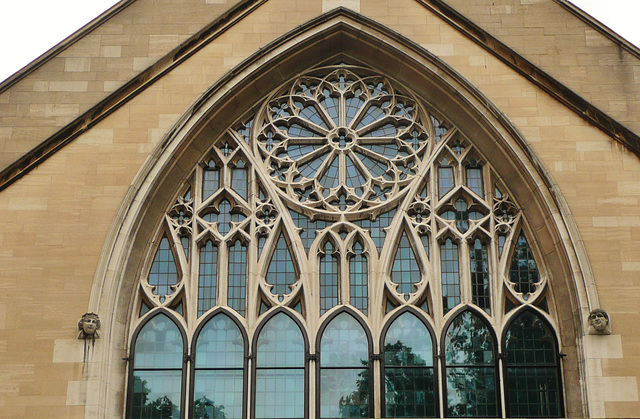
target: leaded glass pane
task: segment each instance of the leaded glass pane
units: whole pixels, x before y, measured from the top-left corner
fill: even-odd
[[[243,199],[248,200],[248,171],[243,161],[239,160],[235,168],[231,169],[231,186]]]
[[[386,236],[386,229],[391,223],[395,215],[395,209],[390,211],[382,214],[376,219],[374,221],[367,219],[362,220],[355,223],[357,225],[361,227],[366,230],[368,229],[371,236],[378,250],[381,250],[385,240]]]
[[[324,249],[324,253],[321,257],[320,262],[320,311],[321,315],[338,304],[338,260],[333,253],[334,249],[330,242],[326,242]]]
[[[332,369],[322,369],[320,379],[322,384],[320,397],[321,401],[321,418],[369,418],[369,387],[370,383],[369,370],[361,368],[351,369],[352,368]]]
[[[194,395],[194,402],[193,415],[194,419],[224,418],[225,419],[243,419],[243,369],[223,370],[195,370]]]
[[[260,332],[257,342],[256,373],[256,398],[255,402],[257,418],[304,418],[304,365],[305,346],[302,333],[297,325],[290,317],[283,313],[278,313],[267,322]]]
[[[384,341],[385,407],[387,417],[430,417],[435,415],[435,387],[433,365],[433,351],[431,337],[425,325],[414,315],[410,313],[404,313],[394,321],[388,330]]]
[[[557,367],[516,367],[512,368],[507,368],[507,380],[509,417],[557,417],[562,416],[562,410],[560,398],[560,390]]]
[[[539,280],[539,272],[532,252],[525,235],[524,232],[520,232],[514,251],[511,262],[509,275],[509,279],[515,286],[515,291],[523,294],[523,298],[527,298],[528,294],[535,292],[535,285]]]
[[[386,417],[391,418],[415,418],[434,417],[437,415],[436,410],[436,400],[434,368],[423,368],[385,367],[384,379],[385,389],[385,407]]]
[[[242,418],[243,404],[243,384],[245,343],[242,335],[236,324],[227,316],[223,314],[219,314],[208,321],[198,336],[195,355],[194,400],[194,418]]]
[[[322,336],[320,351],[322,367],[360,367],[368,365],[369,356],[368,341],[367,336],[363,328],[357,320],[349,314],[345,313],[339,313],[329,324],[325,329]]]
[[[305,347],[302,334],[296,323],[287,315],[283,313],[278,313],[267,322],[260,332],[257,342],[257,366],[261,368],[304,367],[304,359]]]
[[[366,315],[368,312],[368,268],[367,257],[363,253],[363,249],[361,244],[357,242],[354,245],[354,255],[349,259],[350,279],[350,301],[352,305],[361,311]]]
[[[510,325],[505,338],[506,366],[507,366],[508,400],[510,415],[524,417],[560,416],[562,412],[560,397],[559,372],[557,365],[558,352],[554,333],[547,324],[540,316],[531,311],[523,311]]]
[[[215,166],[214,162],[210,162],[210,166],[205,167],[203,174],[203,183],[202,200],[206,200],[215,192],[219,189],[220,177],[220,172],[219,168]]]
[[[487,250],[487,246],[478,239],[476,239],[473,244],[473,248],[470,249],[470,260],[471,278],[473,298],[473,303],[484,310],[488,313],[491,313],[489,274],[489,266]]]
[[[216,304],[217,273],[218,253],[218,248],[209,240],[200,250],[199,281],[198,315],[202,315]]]
[[[498,416],[498,412],[495,367],[472,367],[454,368],[448,367],[446,373],[447,395],[447,416],[454,417],[494,417]]]
[[[218,314],[207,322],[198,335],[196,349],[196,368],[242,368],[244,361],[244,339],[237,325],[226,315],[222,314]]]
[[[407,297],[411,293],[415,291],[415,285],[421,281],[421,275],[417,260],[408,238],[406,232],[403,232],[397,249],[391,275],[391,280],[398,285],[397,291]]]
[[[257,369],[256,374],[255,407],[255,415],[257,419],[305,418],[304,407],[305,396],[304,391],[305,386],[304,379],[304,368],[296,369]]]
[[[286,241],[283,234],[281,234],[275,247],[267,273],[266,279],[267,283],[273,285],[272,293],[282,296],[288,294],[290,291],[290,286],[296,282],[296,274],[292,258]]]
[[[154,258],[148,278],[148,283],[154,287],[153,293],[162,297],[173,293],[172,285],[176,285],[179,279],[175,259],[168,238],[163,236]]]
[[[438,168],[438,198],[440,199],[446,195],[455,185],[454,171],[453,167],[449,166],[442,166]]]
[[[482,167],[466,167],[466,176],[467,186],[474,192],[481,197],[484,197],[483,176]]]
[[[141,371],[135,371],[133,375],[133,386],[130,415],[131,419],[180,419],[182,380],[182,369],[179,370]]]
[[[485,323],[476,315],[469,311],[465,311],[454,319],[448,327],[445,338],[445,357],[447,365],[492,365],[494,362],[494,340],[491,332]]]
[[[228,305],[242,315],[246,314],[245,313],[246,285],[247,265],[247,248],[238,239],[234,245],[229,248],[228,261]]]
[[[154,317],[145,324],[138,335],[135,345],[135,351],[134,364],[136,369],[141,368],[160,368],[162,369],[175,368],[181,369],[183,360],[183,338],[176,324],[165,315],[160,314]]]
[[[445,314],[460,303],[460,288],[459,265],[458,245],[448,238],[445,242],[440,245],[441,273],[443,308]]]
[[[333,319],[325,329],[322,336],[320,348],[320,364],[321,368],[320,387],[320,405],[322,418],[345,417],[369,417],[369,395],[370,387],[369,348],[367,336],[361,325],[350,315],[346,313],[341,313]]]
[[[404,313],[393,322],[387,332],[384,345],[385,367],[394,366],[433,366],[433,350],[431,337],[425,325],[414,315],[410,313]]]

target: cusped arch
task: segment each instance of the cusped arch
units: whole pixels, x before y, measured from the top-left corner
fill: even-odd
[[[493,167],[500,176],[511,180],[510,187],[516,197],[533,198],[534,205],[527,209],[527,217],[538,241],[542,243],[550,266],[554,271],[554,286],[571,302],[560,307],[569,318],[572,309],[585,317],[598,302],[585,249],[573,243],[580,243],[577,230],[560,192],[548,173],[530,150],[522,136],[498,109],[474,87],[437,57],[386,27],[354,13],[341,9],[321,19],[315,20],[280,38],[250,57],[221,79],[186,111],[140,170],[108,236],[94,280],[89,309],[102,315],[106,344],[95,353],[91,376],[99,377],[99,391],[87,397],[87,406],[98,409],[103,416],[120,414],[116,404],[107,402],[114,390],[123,388],[124,375],[112,369],[124,355],[122,345],[128,343],[126,327],[133,302],[123,296],[133,295],[143,251],[150,233],[156,228],[166,205],[166,196],[175,194],[184,178],[209,147],[212,139],[227,129],[229,121],[241,120],[244,112],[281,84],[315,64],[346,62],[367,65],[381,73],[393,75],[394,80],[416,93],[420,99],[433,104],[437,112],[455,116],[455,123],[464,132],[475,132],[474,143],[477,149],[491,151]],[[575,323],[566,325],[561,337],[568,343],[582,333],[582,318],[576,318]],[[582,401],[576,399],[570,412],[580,412]],[[577,375],[570,380],[578,385]],[[549,228],[548,219],[556,222]]]

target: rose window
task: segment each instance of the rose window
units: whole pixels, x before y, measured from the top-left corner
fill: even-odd
[[[396,201],[419,172],[430,145],[430,120],[413,95],[394,86],[387,78],[377,75],[358,75],[348,69],[340,68],[323,77],[317,77],[312,74],[299,78],[291,85],[273,95],[262,112],[262,123],[258,132],[256,146],[267,165],[270,175],[286,198],[295,205],[304,205],[326,213],[357,213]]]

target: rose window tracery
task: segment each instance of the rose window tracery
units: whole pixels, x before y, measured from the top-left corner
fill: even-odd
[[[255,145],[269,169],[270,175],[288,201],[330,213],[341,212],[357,213],[397,199],[417,174],[431,146],[430,121],[426,112],[412,95],[393,86],[389,80],[379,75],[358,74],[344,68],[335,70],[324,76],[312,74],[300,78],[288,88],[272,96],[263,111]]]

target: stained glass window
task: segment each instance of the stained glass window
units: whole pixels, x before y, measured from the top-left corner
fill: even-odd
[[[169,295],[173,292],[171,286],[178,283],[178,275],[175,260],[169,241],[166,236],[163,236],[161,240],[152,264],[148,279],[149,284],[154,287],[153,293],[160,296],[162,300],[165,295]]]
[[[266,281],[273,286],[272,293],[281,296],[290,293],[290,286],[294,284],[296,280],[296,274],[289,248],[283,235],[281,234],[275,247],[267,273]]]
[[[417,263],[417,259],[407,236],[406,232],[403,232],[396,252],[393,267],[391,273],[391,280],[398,285],[398,292],[403,293],[405,298],[408,298],[409,294],[415,292],[415,285],[419,283],[421,279],[421,275],[419,267]]]
[[[473,302],[475,304],[489,313],[491,312],[491,302],[489,278],[489,262],[488,258],[487,247],[480,239],[473,240],[473,247],[470,251],[470,259],[471,279]]]

